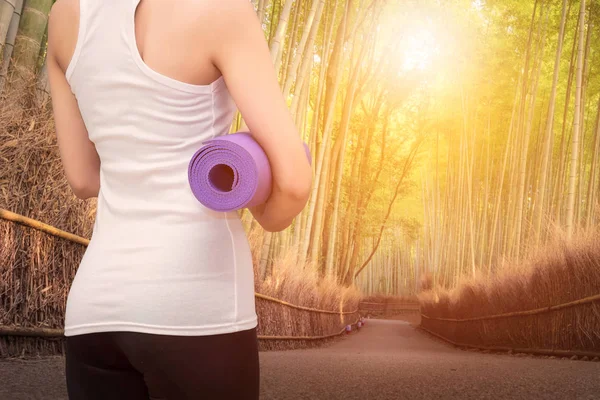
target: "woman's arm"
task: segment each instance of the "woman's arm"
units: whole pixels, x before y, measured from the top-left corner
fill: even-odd
[[[78,10],[75,2],[61,0],[54,4],[50,15],[48,29],[48,41],[47,66],[57,138],[60,154],[67,180],[75,195],[82,199],[97,197],[100,185],[100,160],[93,143],[89,140],[87,130],[80,113],[77,101],[70,88],[65,76],[66,67],[74,51],[78,26],[72,22],[78,21]]]
[[[213,0],[211,31],[214,36],[213,63],[222,73],[228,88],[252,135],[265,151],[271,166],[273,178],[273,187],[271,195],[265,204],[249,209],[265,230],[273,232],[285,229],[305,206],[309,196],[312,183],[312,170],[306,155],[305,149],[281,91],[262,29],[251,3],[247,0]]]

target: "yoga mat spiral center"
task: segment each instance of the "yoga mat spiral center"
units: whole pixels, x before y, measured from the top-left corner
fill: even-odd
[[[216,190],[223,192],[230,192],[233,190],[234,180],[235,178],[233,169],[229,166],[225,164],[218,164],[212,168],[209,172],[209,181]]]
[[[266,201],[270,193],[272,180],[270,167],[268,159],[263,150],[248,132],[239,132],[214,138],[204,142],[202,147],[196,152],[190,161],[188,168],[188,178],[193,194],[200,203],[215,211],[231,211],[260,204]]]

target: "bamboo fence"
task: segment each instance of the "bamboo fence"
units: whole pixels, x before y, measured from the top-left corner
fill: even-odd
[[[359,302],[359,308],[363,314],[381,317],[384,317],[402,315],[420,315],[420,304],[415,302],[391,302],[386,300],[382,302]]]
[[[560,357],[585,357],[597,360],[600,356],[600,332],[593,328],[590,332],[585,331],[572,321],[580,321],[586,317],[594,320],[590,324],[597,327],[600,320],[600,308],[594,308],[595,303],[600,303],[600,294],[561,304],[529,310],[466,318],[450,318],[434,317],[421,313],[422,322],[419,328],[430,334],[451,344],[458,347],[477,349],[498,352],[520,353]],[[538,335],[537,342],[548,343],[550,348],[519,347],[533,341],[530,337],[532,332],[540,332],[545,330],[548,335]],[[578,343],[580,348],[560,348],[564,341],[563,336],[577,336],[578,340],[570,342]],[[577,313],[578,309],[588,307],[585,313]],[[473,323],[479,324],[473,327]]]
[[[534,315],[576,306],[600,301],[600,294],[592,296],[558,305],[539,308],[531,310],[512,312],[486,316],[458,319],[448,318],[430,317],[424,314],[421,314],[422,318],[439,321],[458,322],[480,321],[513,317]]]
[[[294,315],[289,312],[282,314],[288,317],[288,322],[286,328],[296,331],[305,331],[306,327],[317,326],[326,329],[332,326],[332,321],[318,318],[320,323],[314,324],[315,317],[306,317],[306,312],[321,315],[339,317],[340,324],[336,322],[336,326],[343,325],[342,329],[331,334],[323,333],[316,335],[303,334],[299,335],[258,335],[258,340],[273,341],[314,341],[332,338],[345,333],[347,325],[356,326],[360,318],[355,318],[353,322],[348,323],[346,317],[360,313],[358,308],[352,311],[336,310],[326,310],[292,304],[286,301],[259,293],[255,293],[255,297],[260,300],[259,303],[265,302],[261,308],[268,308],[265,303],[276,304],[293,311]],[[47,224],[0,208],[0,218],[25,226],[30,227],[54,236],[85,246],[90,243],[88,239],[69,233]],[[44,338],[60,338],[64,336],[63,329],[43,327],[0,326],[0,336],[14,336]],[[278,329],[277,324],[268,323],[277,321],[267,321],[267,328]],[[297,327],[291,326],[290,320],[297,320]],[[268,315],[277,315],[283,313],[279,311],[274,313],[264,312]],[[259,326],[261,317],[259,313]],[[303,315],[298,315],[300,311]]]

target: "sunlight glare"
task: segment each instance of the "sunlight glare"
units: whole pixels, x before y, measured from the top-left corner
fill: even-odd
[[[481,11],[483,8],[485,3],[484,0],[475,0],[473,1],[472,2],[472,7],[476,9],[477,11]]]
[[[432,32],[426,26],[420,26],[410,33],[406,38],[406,44],[403,53],[403,58],[402,69],[405,71],[416,70],[423,70],[431,66],[434,57],[439,51],[438,45]]]

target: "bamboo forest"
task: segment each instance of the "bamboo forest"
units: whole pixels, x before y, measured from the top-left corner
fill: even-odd
[[[596,2],[556,1],[500,1],[386,2],[374,1],[257,3],[285,95],[304,136],[316,155],[314,185],[309,205],[288,231],[263,238],[261,269],[268,274],[272,257],[296,245],[299,262],[310,261],[324,274],[348,285],[356,280],[365,291],[395,294],[417,291],[421,274],[432,273],[434,284],[453,288],[462,276],[491,275],[507,260],[517,263],[534,250],[556,236],[571,238],[594,229],[598,225],[599,151],[598,123],[600,102],[595,57],[597,6]]]
[[[368,293],[411,294],[418,290],[421,275],[430,273],[436,286],[454,287],[462,276],[491,275],[506,260],[517,262],[556,235],[568,238],[593,230],[598,223],[600,82],[597,78],[596,22],[598,11],[596,2],[483,0],[398,2],[379,0],[287,0],[259,1],[254,5],[263,27],[282,89],[296,123],[314,155],[314,182],[308,205],[290,228],[276,234],[260,233],[254,248],[259,260],[259,275],[263,280],[273,273],[274,260],[284,257],[345,285],[356,283]],[[48,101],[47,71],[45,67],[46,23],[53,0],[3,0],[0,12],[0,88],[8,94],[11,86],[35,85],[35,107],[45,108]],[[256,222],[241,213],[248,231],[258,228]],[[7,185],[13,179],[5,173],[2,189],[10,204]],[[5,134],[3,147],[11,148],[10,134]],[[231,129],[239,129],[243,121],[238,117]]]
[[[260,394],[262,399],[597,399],[600,389],[600,4],[598,0],[0,0],[0,399],[194,398],[207,387],[173,397],[161,391],[186,375],[186,384],[213,384],[224,377],[219,389],[258,393],[259,388],[232,374],[243,370],[244,378],[259,382],[254,369],[209,365],[215,359],[237,364],[244,339],[219,342],[220,332],[240,334],[247,328],[260,351]],[[306,176],[306,205],[283,230],[267,229],[248,205],[210,214],[192,186],[192,161],[166,159],[199,138],[183,139],[198,115],[185,116],[177,100],[163,102],[167,120],[183,115],[180,137],[149,125],[135,101],[154,100],[147,88],[183,89],[210,103],[213,132],[222,123],[222,139],[213,136],[206,148],[250,132],[243,114],[234,106],[226,120],[215,115],[217,95],[152,70],[136,51],[137,19],[164,19],[163,31],[187,43],[191,33],[173,20],[200,10],[246,7],[247,20],[255,17],[255,42],[265,39],[263,66],[271,66],[298,133],[309,150],[312,184],[308,190],[309,164],[302,174],[299,164],[286,177]],[[87,28],[79,26],[79,40],[97,40],[103,22],[112,30],[101,50],[87,51],[87,70],[100,74],[110,62],[123,62],[138,74],[127,83],[127,95],[106,70],[106,83],[91,75],[89,83],[115,89],[111,111],[131,132],[111,132],[116,170],[127,164],[140,181],[116,180],[122,190],[135,192],[134,185],[156,195],[139,195],[123,209],[98,195],[83,199],[68,179],[54,82],[57,60],[47,26],[61,6],[92,22]],[[92,318],[96,310],[112,322],[129,315],[140,337],[167,319],[188,341],[209,335],[216,345],[173,347],[164,335],[151,350],[130,350],[148,342],[131,338],[125,367],[140,370],[160,363],[160,373],[170,373],[169,385],[151,385],[140,397],[97,396],[119,385],[85,377],[92,367],[77,369],[73,353],[87,331],[68,331],[67,318]],[[102,251],[103,265],[90,266],[99,216],[111,214],[116,252]],[[159,137],[140,159],[122,151],[144,135]],[[105,175],[113,172],[98,156],[94,172],[99,182],[94,193],[112,192]],[[93,354],[121,361],[99,344],[81,345],[81,357]],[[164,160],[163,165],[186,165],[171,175],[136,160]],[[87,130],[82,116],[108,115],[96,104],[80,114],[81,130]],[[106,7],[125,7],[132,12],[127,23]],[[109,329],[92,321],[70,329]],[[227,70],[213,65],[229,89]],[[124,278],[102,283],[107,271]],[[73,397],[84,386],[95,396]],[[233,173],[228,191],[233,192],[239,176]],[[160,51],[152,56],[176,64]],[[259,67],[245,79],[258,81]],[[137,7],[144,3],[150,11],[141,16]],[[147,212],[154,203],[163,214]]]

